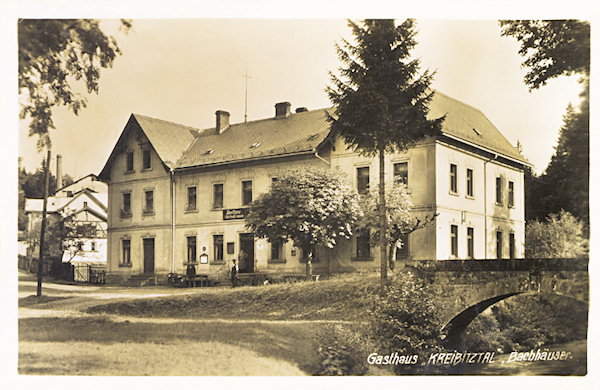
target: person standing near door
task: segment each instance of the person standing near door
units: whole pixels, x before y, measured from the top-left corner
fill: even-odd
[[[233,259],[233,263],[230,274],[231,278],[232,285],[232,289],[236,287],[237,279],[237,274],[239,270],[235,259]]]

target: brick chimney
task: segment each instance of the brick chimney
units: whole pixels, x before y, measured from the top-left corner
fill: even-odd
[[[215,112],[216,116],[216,130],[217,134],[220,134],[224,132],[230,126],[229,121],[230,117],[230,113],[226,111],[219,110]]]
[[[58,154],[57,154],[56,158],[56,162],[57,166],[56,171],[57,189],[59,189],[63,187],[63,176],[62,159],[62,155]]]
[[[291,103],[289,102],[281,102],[275,104],[275,118],[285,118],[289,116],[291,112]]]

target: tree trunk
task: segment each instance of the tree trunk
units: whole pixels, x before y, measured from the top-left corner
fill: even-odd
[[[48,150],[47,157],[44,168],[45,181],[44,184],[44,191],[43,206],[40,236],[40,244],[38,266],[37,292],[36,296],[40,297],[42,294],[42,278],[43,272],[44,250],[44,240],[46,220],[47,208],[47,203],[49,187],[49,167],[51,156],[51,152],[52,151]]]
[[[385,152],[383,148],[380,148],[379,153],[379,219],[380,241],[379,245],[380,249],[381,271],[381,284],[385,285],[387,278],[387,249],[386,236],[387,224],[385,208],[386,207],[385,202]]]

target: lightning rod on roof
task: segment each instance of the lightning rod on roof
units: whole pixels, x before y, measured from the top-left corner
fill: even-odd
[[[245,78],[245,103],[244,120],[245,124],[247,121],[247,101],[248,83],[248,79],[251,78],[248,74],[247,69],[246,67],[245,74],[241,76]]]

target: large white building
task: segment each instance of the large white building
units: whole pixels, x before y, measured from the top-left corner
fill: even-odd
[[[262,271],[275,274],[304,272],[303,255],[290,243],[273,244],[255,237],[244,228],[244,216],[249,204],[258,194],[269,190],[272,180],[289,169],[310,165],[327,169],[341,169],[356,188],[376,184],[378,177],[378,162],[349,150],[342,139],[330,133],[325,109],[309,111],[301,107],[292,114],[290,103],[277,103],[274,117],[231,125],[228,112],[217,111],[215,127],[201,130],[136,114],[132,114],[99,177],[108,184],[108,272],[113,281],[140,274],[163,276],[172,271],[183,273],[187,262],[197,262],[197,272],[219,277],[226,276],[233,259],[238,258],[241,248],[247,257],[240,266],[243,272]],[[401,180],[408,185],[416,214],[438,214],[433,225],[410,234],[407,246],[397,256],[413,259],[480,259],[522,257],[524,253],[524,195],[523,168],[529,164],[484,115],[477,109],[437,92],[430,105],[430,118],[447,115],[441,136],[430,138],[403,154],[388,155],[386,162],[386,180]],[[333,249],[319,248],[314,272],[336,272],[378,268],[379,252],[357,236],[350,240],[342,239]]]

